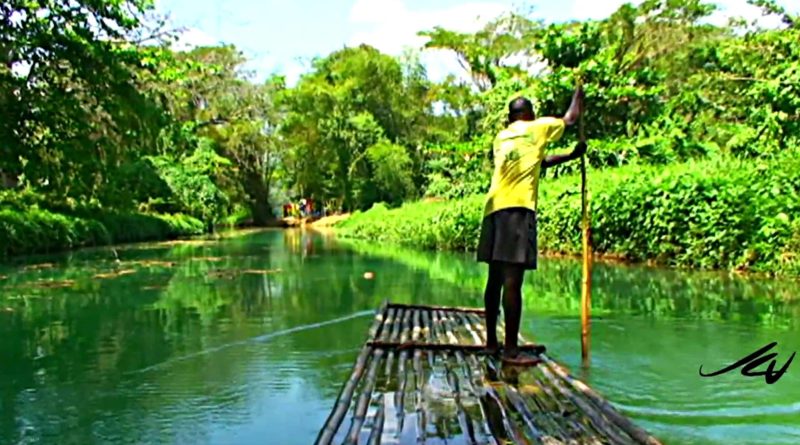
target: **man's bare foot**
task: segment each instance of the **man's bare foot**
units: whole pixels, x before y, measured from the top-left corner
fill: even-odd
[[[539,358],[520,353],[518,350],[514,349],[515,350],[508,349],[503,353],[502,361],[507,364],[517,366],[534,366],[540,363],[541,361]]]

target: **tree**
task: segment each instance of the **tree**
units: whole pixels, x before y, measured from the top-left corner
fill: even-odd
[[[423,47],[427,49],[436,49],[454,51],[461,66],[471,77],[476,87],[481,91],[487,91],[496,85],[498,81],[498,71],[507,68],[518,68],[518,64],[509,63],[509,58],[526,54],[530,43],[534,41],[540,30],[540,23],[531,20],[519,14],[507,14],[490,22],[482,29],[475,33],[462,33],[436,27],[432,30],[419,32],[419,35],[429,39]]]
[[[277,133],[280,117],[274,104],[274,98],[283,87],[279,79],[272,79],[264,85],[256,85],[248,81],[241,68],[245,60],[233,46],[198,48],[187,53],[177,54],[175,64],[166,73],[173,71],[168,77],[176,82],[162,83],[157,86],[168,97],[167,106],[174,120],[168,150],[179,159],[193,155],[204,140],[209,139],[217,154],[231,161],[233,168],[215,176],[218,183],[223,181],[223,176],[230,174],[237,178],[236,182],[228,185],[230,195],[242,195],[250,208],[255,225],[267,225],[274,218],[269,200],[283,145],[282,140]]]
[[[114,170],[131,156],[132,151],[147,150],[157,133],[153,131],[163,117],[158,106],[142,93],[136,73],[141,66],[143,52],[125,40],[126,34],[137,28],[142,13],[152,5],[146,0],[116,1],[63,1],[47,2],[11,0],[0,5],[0,108],[5,112],[0,124],[0,170],[12,177],[21,177],[25,184],[36,186],[60,199],[70,196],[91,199],[107,183]]]
[[[421,167],[422,162],[416,162],[422,155],[419,149],[431,130],[439,121],[431,112],[431,89],[418,62],[411,57],[401,61],[381,53],[369,46],[346,48],[314,62],[313,71],[303,76],[297,86],[282,95],[282,105],[287,115],[282,131],[291,147],[287,165],[291,166],[294,185],[302,194],[335,203],[346,211],[370,206],[377,195],[363,192],[360,188],[366,187],[371,173],[368,152],[369,148],[382,141],[404,149],[412,170]]]

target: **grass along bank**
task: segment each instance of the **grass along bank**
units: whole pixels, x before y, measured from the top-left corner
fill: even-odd
[[[661,265],[702,269],[723,269],[798,276],[800,272],[800,168],[800,151],[793,150],[770,160],[748,160],[717,159],[663,166],[630,166],[589,172],[592,220],[592,242],[595,253],[637,262],[646,261]],[[391,243],[425,249],[474,250],[478,240],[484,197],[479,195],[447,202],[414,202],[392,210],[380,204],[365,212],[358,212],[336,226],[344,237]],[[544,254],[580,255],[581,250],[579,176],[570,176],[554,179],[545,179],[540,189],[539,222],[539,247]]]
[[[80,216],[61,213],[34,207],[26,209],[0,208],[0,259],[18,255],[41,253],[49,253],[83,247],[149,241],[161,241],[202,234],[205,230],[204,224],[196,219],[182,214],[174,215],[115,213],[101,213]]]

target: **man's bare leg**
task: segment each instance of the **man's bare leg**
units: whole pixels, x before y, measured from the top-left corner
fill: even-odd
[[[487,337],[487,352],[494,355],[498,352],[499,346],[497,336],[497,320],[499,313],[502,289],[504,282],[504,268],[502,264],[494,262],[489,264],[489,272],[484,296],[485,308],[485,314]]]
[[[524,365],[532,365],[538,362],[535,359],[523,356],[519,354],[518,339],[521,319],[522,303],[522,287],[525,270],[523,266],[507,264],[504,268],[503,299],[503,309],[505,320],[505,340],[503,360],[509,364]]]

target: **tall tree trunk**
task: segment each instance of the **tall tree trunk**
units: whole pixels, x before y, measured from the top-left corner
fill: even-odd
[[[254,225],[259,226],[266,226],[273,222],[274,218],[271,212],[269,201],[269,191],[261,176],[258,172],[249,170],[244,172],[245,177],[246,191],[250,199],[250,206]]]

